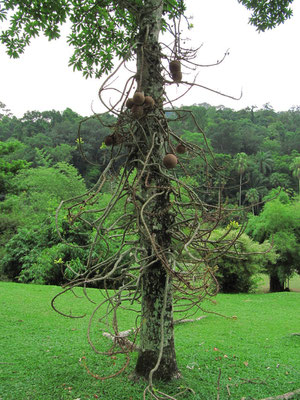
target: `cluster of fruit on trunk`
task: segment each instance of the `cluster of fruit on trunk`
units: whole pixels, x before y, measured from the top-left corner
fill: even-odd
[[[131,111],[132,115],[135,119],[140,119],[144,117],[147,113],[155,108],[155,100],[150,96],[145,96],[143,91],[136,91],[132,98],[128,98],[126,102],[126,107]],[[181,64],[179,60],[172,60],[169,64],[170,73],[172,78],[174,82],[179,83],[182,79]],[[178,162],[178,159],[176,155],[172,153],[167,153],[164,157],[162,161],[165,168],[170,169],[175,168]],[[115,133],[110,135],[105,138],[104,142],[106,146],[113,146],[122,143],[122,135]],[[179,154],[184,154],[186,151],[186,147],[181,143],[177,145],[175,151]]]

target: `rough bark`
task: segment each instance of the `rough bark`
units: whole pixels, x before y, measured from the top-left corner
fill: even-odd
[[[143,159],[152,146],[153,150],[150,156],[153,166],[147,168],[141,181],[141,191],[144,202],[143,219],[139,222],[144,228],[140,240],[147,256],[153,259],[153,263],[142,271],[141,282],[142,319],[141,324],[139,353],[135,370],[137,375],[148,379],[151,371],[151,377],[168,381],[178,375],[174,343],[172,300],[172,280],[168,275],[166,265],[168,261],[166,255],[170,250],[171,239],[167,231],[174,218],[167,210],[170,200],[169,180],[159,173],[158,165],[165,154],[162,127],[163,122],[162,114],[163,79],[161,73],[161,54],[158,39],[161,26],[162,4],[161,0],[147,0],[145,4],[140,22],[139,46],[137,50],[137,72],[138,90],[143,91],[154,98],[156,106],[154,112],[140,120],[141,130],[136,133],[140,143],[140,148],[143,154],[139,154],[139,158]],[[137,164],[138,172],[142,171],[142,164]],[[157,256],[157,252],[162,254],[161,258]]]
[[[165,293],[166,285],[166,273],[158,261],[157,264],[152,266],[148,270],[144,275],[142,285],[142,323],[140,337],[140,350],[136,366],[136,373],[140,376],[148,378],[151,370],[157,367],[152,377],[164,380],[170,380],[178,375],[178,371],[174,343],[172,303],[172,294],[170,286]],[[164,296],[166,295],[165,308],[164,305]],[[159,366],[157,364],[160,357]]]

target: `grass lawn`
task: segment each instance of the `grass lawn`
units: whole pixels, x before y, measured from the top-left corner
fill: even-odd
[[[293,391],[300,388],[300,336],[291,333],[300,333],[300,292],[285,292],[273,294],[268,293],[229,295],[221,294],[216,297],[217,304],[205,303],[205,308],[237,318],[229,320],[210,313],[201,321],[175,326],[177,357],[183,377],[169,385],[157,384],[158,389],[175,396],[179,387],[189,387],[196,392],[183,395],[178,399],[209,400],[247,400],[260,399]],[[84,355],[91,371],[101,376],[106,376],[115,372],[124,361],[124,356],[120,355],[116,359],[106,358],[93,352],[87,341],[86,335],[88,319],[68,319],[54,312],[50,306],[51,298],[61,290],[54,286],[25,285],[0,281],[0,400],[55,400],[62,399],[141,400],[146,382],[133,383],[129,378],[137,356],[133,353],[130,365],[124,373],[112,379],[101,381],[90,376],[79,361]],[[92,311],[95,306],[82,299],[70,295],[60,298],[58,303],[65,312],[79,313]],[[128,329],[134,325],[135,314],[127,312],[122,318],[120,329]],[[105,350],[109,347],[108,339],[102,337],[99,326],[95,325],[92,330],[96,341],[100,339]],[[101,301],[100,292],[92,289],[88,292],[93,299]],[[204,314],[199,312],[196,316]]]

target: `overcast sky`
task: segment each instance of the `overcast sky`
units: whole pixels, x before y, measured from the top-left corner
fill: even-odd
[[[283,111],[300,104],[300,55],[298,41],[300,34],[300,3],[295,0],[293,6],[293,17],[282,25],[268,32],[258,34],[253,26],[248,24],[250,12],[236,0],[187,0],[187,16],[193,16],[194,29],[188,33],[190,46],[195,48],[203,44],[199,52],[197,62],[203,64],[212,63],[220,59],[229,47],[231,53],[220,66],[198,69],[197,83],[236,97],[243,90],[242,100],[235,101],[200,88],[194,87],[185,98],[180,99],[175,105],[188,105],[206,102],[214,106],[223,105],[237,110],[254,105],[261,107],[266,103],[270,103],[276,111]],[[74,72],[68,63],[71,52],[64,38],[50,43],[44,37],[33,40],[20,59],[12,60],[6,55],[4,46],[0,46],[0,99],[17,117],[21,117],[26,111],[63,110],[68,107],[84,116],[92,115],[91,104],[96,112],[104,111],[97,97],[101,80],[86,79],[78,72]],[[192,81],[196,73],[184,70],[184,79]],[[180,87],[172,91],[171,96],[179,95],[181,91]]]

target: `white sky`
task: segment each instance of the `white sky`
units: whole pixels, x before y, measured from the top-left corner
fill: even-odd
[[[299,1],[294,0],[292,18],[273,30],[259,34],[248,23],[249,11],[235,0],[187,0],[187,15],[193,15],[194,29],[188,33],[191,46],[195,48],[202,44],[197,62],[203,64],[212,63],[221,58],[229,47],[231,53],[221,65],[210,68],[200,68],[197,83],[238,97],[242,88],[243,94],[242,100],[236,101],[212,93],[200,88],[193,88],[186,97],[179,100],[176,105],[190,105],[205,102],[216,106],[221,104],[234,109],[240,109],[254,105],[259,107],[268,102],[278,111],[287,110],[294,105],[300,105],[300,55],[298,43],[300,30],[300,6]],[[87,79],[67,65],[71,50],[64,39],[49,43],[44,37],[33,40],[20,59],[12,60],[6,55],[4,46],[0,46],[0,99],[17,117],[21,117],[26,111],[63,110],[68,107],[84,116],[91,115],[91,102],[96,112],[104,112],[97,97],[98,90],[102,80]],[[184,79],[192,81],[195,74],[188,72],[184,74]],[[173,95],[182,93],[180,88],[175,88]]]

